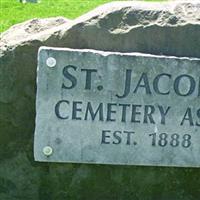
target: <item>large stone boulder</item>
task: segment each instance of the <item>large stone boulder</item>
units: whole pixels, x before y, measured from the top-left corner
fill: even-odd
[[[135,52],[181,56],[200,57],[200,1],[185,2],[181,1],[165,3],[150,3],[129,1],[110,3],[102,6],[73,21],[69,21],[62,18],[41,21],[37,19],[14,26],[1,35],[0,47],[1,51],[0,70],[0,183],[0,200],[19,200],[28,199],[32,200],[87,199],[136,199],[149,200],[154,199],[173,200],[197,200],[200,195],[200,169],[185,169],[150,167],[138,167],[74,164],[38,163],[33,160],[33,136],[35,124],[35,105],[37,52],[39,47],[43,45],[59,47],[88,48],[108,51]]]
[[[200,57],[200,38],[199,36],[200,30],[199,26],[200,22],[200,1],[192,1],[192,3],[182,1],[182,2],[177,1],[168,3],[152,3],[133,1],[128,1],[126,2],[116,2],[103,5],[83,16],[75,20],[71,23],[67,23],[44,32],[37,34],[33,34],[29,37],[23,37],[22,40],[16,40],[16,38],[12,28],[2,35],[2,43],[13,47],[28,43],[28,44],[40,42],[44,45],[78,48],[89,48],[101,50],[129,52],[139,52],[155,54],[159,54],[181,56],[187,56]],[[7,36],[10,31],[14,37],[7,37]],[[26,27],[22,27],[22,29],[26,29]]]

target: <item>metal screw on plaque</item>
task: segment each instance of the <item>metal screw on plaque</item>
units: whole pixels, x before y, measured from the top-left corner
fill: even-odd
[[[48,57],[50,58],[47,58],[46,62],[47,66],[51,68],[56,66],[56,59],[52,57]]]
[[[52,155],[53,151],[52,147],[48,146],[46,146],[43,148],[43,152],[45,156],[48,156]]]

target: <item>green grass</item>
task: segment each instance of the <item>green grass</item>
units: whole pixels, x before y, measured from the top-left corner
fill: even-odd
[[[18,0],[0,0],[0,32],[2,32],[6,30],[11,26],[29,19],[36,18],[43,18],[57,16],[63,16],[70,19],[73,19],[91,10],[99,5],[109,2],[114,1],[112,0],[41,0],[41,2],[36,4],[32,3],[27,3],[25,4],[21,3],[20,4]],[[154,0],[146,0],[149,1],[156,1]]]

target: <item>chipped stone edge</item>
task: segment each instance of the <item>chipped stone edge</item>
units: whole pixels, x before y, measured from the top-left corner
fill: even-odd
[[[122,55],[129,56],[136,56],[143,57],[160,58],[165,58],[181,60],[199,61],[200,61],[200,58],[192,57],[180,57],[176,56],[160,55],[144,53],[136,52],[118,52],[106,51],[91,49],[75,49],[71,48],[55,47],[41,46],[38,51],[38,55],[39,55],[41,51],[45,50],[60,51],[69,51],[73,52],[90,53],[99,54],[106,57],[106,56],[113,55],[117,55],[124,56]]]

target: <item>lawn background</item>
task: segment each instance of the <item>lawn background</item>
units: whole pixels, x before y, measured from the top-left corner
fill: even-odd
[[[73,19],[91,10],[99,5],[113,1],[114,0],[43,0],[39,3],[24,3],[26,4],[21,3],[20,4],[18,0],[0,0],[0,32],[2,32],[6,30],[11,26],[29,19],[38,18],[43,18],[57,16],[63,16],[70,19]],[[160,1],[158,0],[145,0],[148,1]],[[123,0],[121,1],[125,1],[127,0]]]

